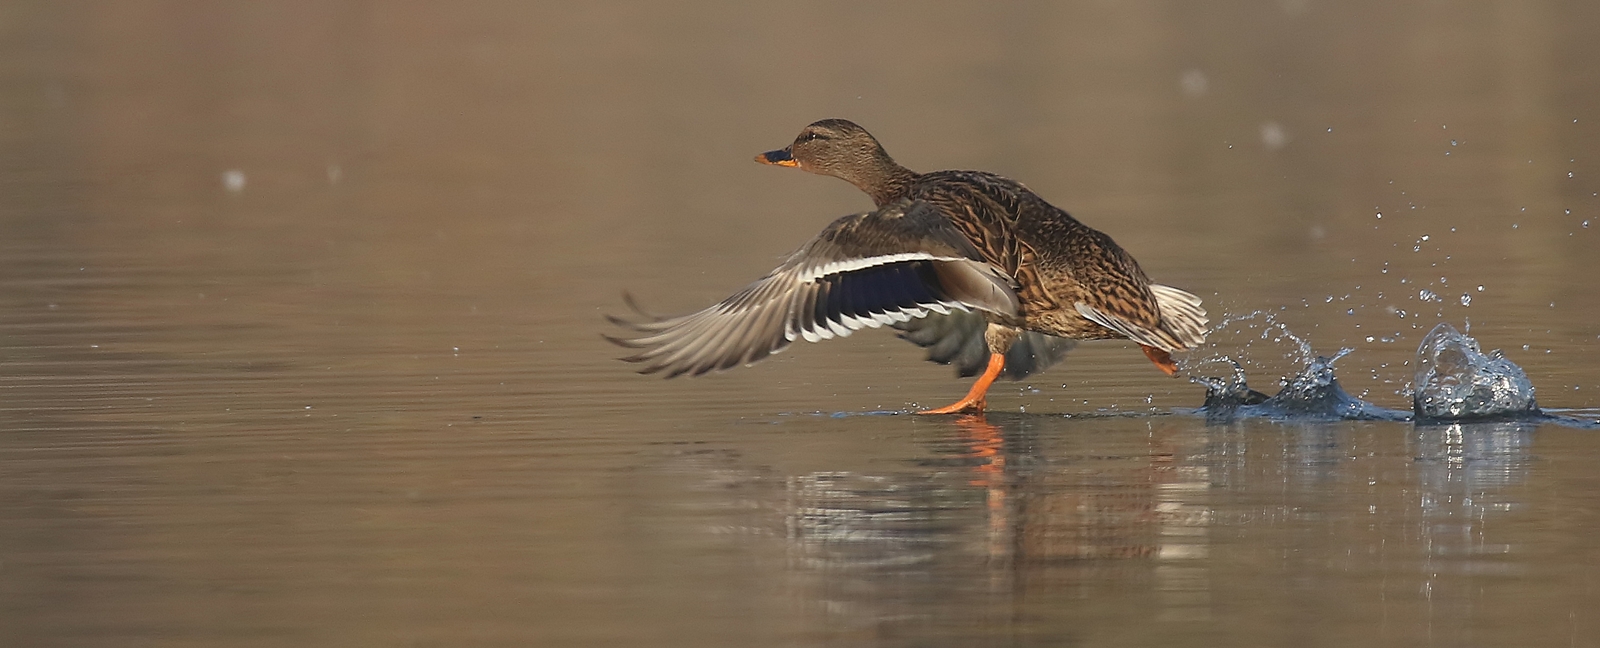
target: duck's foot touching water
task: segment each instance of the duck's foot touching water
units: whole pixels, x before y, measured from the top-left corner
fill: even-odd
[[[977,380],[964,398],[948,406],[916,412],[926,415],[965,413],[982,413],[986,407],[986,395],[988,390],[1004,368],[1005,362],[1005,355],[996,353],[991,355],[985,371]]]

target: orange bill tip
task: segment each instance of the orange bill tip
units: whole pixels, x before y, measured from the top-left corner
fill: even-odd
[[[784,149],[780,149],[763,153],[756,156],[755,161],[759,163],[773,165],[789,167],[798,167],[798,163],[793,159],[788,150]]]

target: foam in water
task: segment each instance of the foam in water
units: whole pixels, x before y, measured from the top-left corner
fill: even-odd
[[[1499,349],[1483,354],[1476,340],[1461,333],[1448,323],[1440,323],[1422,341],[1417,354],[1413,409],[1419,419],[1460,419],[1513,416],[1539,413],[1533,385],[1522,368],[1503,356]]]

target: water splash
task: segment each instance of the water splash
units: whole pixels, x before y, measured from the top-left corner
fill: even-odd
[[[1208,360],[1204,363],[1226,363],[1232,367],[1232,374],[1227,378],[1217,378],[1201,375],[1191,376],[1190,382],[1205,386],[1207,391],[1205,403],[1200,410],[1206,416],[1208,423],[1225,423],[1237,417],[1240,407],[1248,405],[1257,405],[1269,399],[1267,395],[1249,388],[1244,369],[1240,363],[1228,356]]]
[[[1505,357],[1499,349],[1483,354],[1476,340],[1461,333],[1448,323],[1440,323],[1424,339],[1418,349],[1413,408],[1416,418],[1450,420],[1540,414],[1535,398],[1534,386],[1520,367]]]
[[[1268,397],[1247,387],[1242,369],[1234,362],[1235,374],[1231,379],[1197,378],[1193,381],[1208,387],[1205,405],[1198,411],[1205,415],[1209,423],[1227,423],[1239,418],[1266,418],[1276,420],[1321,421],[1350,420],[1372,420],[1405,421],[1411,418],[1408,412],[1380,407],[1351,395],[1342,388],[1333,372],[1334,363],[1352,351],[1346,347],[1332,357],[1314,356],[1299,373],[1285,380],[1285,384],[1278,394]]]
[[[1301,347],[1303,369],[1283,381],[1283,388],[1271,397],[1249,388],[1242,364],[1227,355],[1210,358],[1196,365],[1221,364],[1230,369],[1227,377],[1214,377],[1192,372],[1191,382],[1207,387],[1205,405],[1192,412],[1206,416],[1207,423],[1228,423],[1241,418],[1262,418],[1278,421],[1320,421],[1353,420],[1413,421],[1421,425],[1489,419],[1558,424],[1577,428],[1600,428],[1600,422],[1580,411],[1544,413],[1535,402],[1533,385],[1522,369],[1499,352],[1481,353],[1477,341],[1443,322],[1433,329],[1418,349],[1412,411],[1385,408],[1348,394],[1339,383],[1334,370],[1335,363],[1353,350],[1346,348],[1329,357],[1315,355],[1309,342],[1291,333],[1268,315],[1265,322]],[[1228,322],[1254,318],[1264,314],[1258,311]]]
[[[1313,358],[1301,372],[1288,379],[1280,392],[1260,405],[1270,415],[1299,418],[1321,418],[1337,420],[1406,420],[1404,413],[1380,407],[1348,394],[1339,383],[1334,372],[1334,363],[1353,350],[1344,348],[1330,358],[1321,356]]]
[[[1308,341],[1297,335],[1278,319],[1274,311],[1258,310],[1240,315],[1229,315],[1211,329],[1214,333],[1227,331],[1236,324],[1248,323],[1238,329],[1237,333],[1244,335],[1252,335],[1263,341],[1278,343],[1286,340],[1294,345],[1294,351],[1284,353],[1282,357],[1306,364],[1314,357],[1314,349]],[[1220,358],[1200,362],[1223,361],[1234,362],[1224,355]],[[1254,347],[1254,340],[1244,342],[1244,347]]]

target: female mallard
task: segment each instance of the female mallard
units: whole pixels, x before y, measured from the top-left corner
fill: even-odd
[[[772,272],[717,305],[689,315],[638,322],[611,320],[642,335],[612,342],[644,350],[624,360],[646,363],[640,373],[699,374],[758,361],[799,339],[815,341],[887,324],[908,332],[902,336],[932,349],[930,359],[957,362],[968,376],[987,358],[983,373],[965,397],[952,405],[920,413],[939,414],[983,410],[987,389],[1008,365],[1014,378],[1042,369],[1059,358],[1074,340],[1128,338],[1140,344],[1148,358],[1170,376],[1178,370],[1169,353],[1194,348],[1205,341],[1207,319],[1199,298],[1176,288],[1151,283],[1136,261],[1108,236],[1085,225],[1013,180],[980,171],[942,171],[920,174],[897,164],[869,132],[849,121],[833,118],[808,125],[789,147],[757,155],[757,161],[845,179],[872,197],[878,209],[836,220]],[[961,361],[963,349],[981,351]]]

